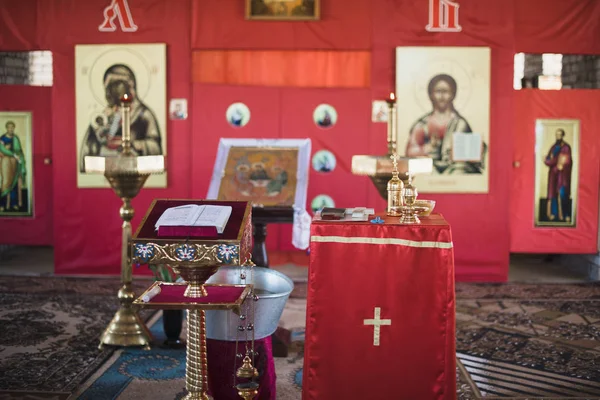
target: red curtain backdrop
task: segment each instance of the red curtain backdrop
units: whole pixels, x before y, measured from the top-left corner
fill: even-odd
[[[360,1],[336,0],[321,1],[321,17],[319,21],[273,21],[245,20],[245,0],[192,0],[192,48],[201,49],[300,50],[363,50],[371,48],[372,21],[371,14],[375,1],[365,0]]]
[[[19,245],[53,245],[52,224],[53,217],[52,200],[52,175],[53,165],[44,163],[45,158],[52,158],[51,122],[52,118],[51,88],[15,85],[2,85],[0,89],[0,111],[32,112],[32,129],[33,157],[32,161],[33,171],[27,171],[33,178],[33,196],[34,217],[0,218],[0,243]],[[24,134],[22,127],[18,127],[16,132],[23,141]],[[0,126],[0,135],[5,132],[4,126]]]
[[[600,124],[600,115],[597,108],[600,103],[600,90],[578,90],[548,91],[524,90],[515,93],[515,109],[514,128],[515,132],[514,151],[514,161],[519,162],[521,166],[513,169],[510,224],[511,228],[511,251],[527,253],[598,253],[598,222],[600,167],[600,142],[598,131]],[[535,119],[580,119],[579,154],[572,155],[579,158],[579,180],[576,221],[576,227],[566,228],[534,227],[535,181]]]
[[[515,27],[516,51],[535,54],[548,53],[577,54],[600,54],[600,1],[596,0],[518,0],[514,2],[515,8]]]
[[[349,5],[346,0],[322,1],[321,20],[312,22],[245,21],[243,0],[128,0],[138,31],[104,33],[97,31],[110,0],[0,1],[0,45],[3,50],[23,51],[42,49],[52,50],[54,57],[54,86],[52,90],[53,192],[56,269],[57,273],[117,273],[119,266],[120,228],[119,201],[109,189],[76,189],[76,178],[74,44],[99,43],[168,43],[168,98],[179,97],[191,99],[191,50],[247,51],[371,51],[370,99],[385,99],[394,88],[394,48],[398,46],[487,46],[492,49],[490,191],[481,195],[422,195],[439,201],[436,211],[442,212],[453,227],[457,279],[504,280],[507,276],[509,245],[509,210],[513,130],[513,56],[515,51],[598,54],[599,4],[596,0],[537,0],[498,2],[460,0],[460,24],[464,30],[458,33],[427,33],[429,1],[423,0],[362,0]],[[199,175],[212,170],[216,142],[229,131],[213,131],[211,119],[223,119],[224,108],[232,100],[251,102],[252,123],[229,137],[292,137],[288,127],[283,130],[283,121],[292,120],[300,108],[308,105],[285,105],[286,87],[275,87],[268,100],[244,98],[244,87],[195,84],[189,120],[167,122],[169,185],[167,189],[144,190],[134,202],[138,214],[133,222],[135,228],[151,199],[158,197],[187,197],[204,193],[211,175]],[[340,121],[353,119],[345,113],[364,113],[365,120],[344,128],[343,138],[354,139],[349,148],[358,153],[385,154],[385,124],[370,124],[370,103],[360,95],[352,105],[340,105]],[[382,209],[385,203],[365,177],[367,205]],[[329,186],[334,193],[352,192],[355,187],[343,187],[353,181],[336,180]],[[316,144],[324,136],[307,129],[293,133],[301,137],[311,137]],[[259,118],[270,118],[275,112],[281,112],[276,123],[259,122]],[[209,105],[213,97],[223,103],[218,107]],[[341,149],[350,142],[341,142],[337,148]],[[207,160],[195,160],[203,153]],[[197,179],[205,183],[194,184],[189,182]]]
[[[54,65],[54,84],[52,102],[54,106],[53,128],[54,158],[54,212],[55,272],[59,274],[72,273],[98,273],[103,274],[118,273],[120,267],[121,225],[119,214],[120,201],[111,189],[78,189],[76,183],[77,165],[76,154],[74,45],[79,44],[110,43],[167,43],[167,98],[190,98],[189,1],[181,0],[176,2],[164,0],[129,1],[132,15],[138,27],[138,32],[99,32],[98,27],[103,21],[103,10],[110,2],[102,0],[85,1],[69,0],[39,1],[38,25],[44,26],[44,47],[52,50]],[[190,146],[190,120],[176,121],[167,120],[167,149],[168,189],[143,189],[133,203],[136,215],[132,222],[134,231],[153,198],[187,198],[190,194],[191,155],[193,150]]]
[[[365,206],[367,202],[366,193],[370,183],[367,179],[351,175],[351,159],[353,154],[371,154],[365,146],[364,133],[368,131],[370,123],[370,91],[366,89],[313,89],[246,87],[193,84],[194,99],[192,139],[195,156],[192,161],[194,175],[192,197],[204,198],[207,193],[220,138],[312,138],[312,155],[320,150],[328,150],[334,154],[337,164],[335,170],[329,173],[322,173],[310,168],[309,184],[306,207],[310,210],[310,201],[319,194],[328,194],[341,207]],[[267,244],[270,249],[292,250],[291,239],[291,225],[270,225],[268,229]],[[225,118],[227,107],[234,102],[244,102],[251,111],[251,119],[245,127],[232,127]],[[328,129],[319,128],[313,121],[313,111],[321,103],[331,104],[338,112],[338,120],[336,125]]]
[[[21,0],[17,1],[11,0],[0,0],[0,47],[1,51],[25,51],[41,49],[40,42],[40,33],[43,29],[38,23],[36,10],[39,0]]]

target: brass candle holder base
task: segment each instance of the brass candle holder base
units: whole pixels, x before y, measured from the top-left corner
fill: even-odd
[[[100,340],[99,349],[102,350],[104,345],[119,346],[143,346],[145,350],[150,350],[151,335],[146,326],[139,316],[136,309],[132,305],[134,298],[134,293],[129,284],[124,284],[118,292],[118,297],[121,303],[121,306],[103,333]]]
[[[403,208],[402,213],[400,219],[400,223],[405,224],[419,224],[420,220],[417,215],[416,210],[412,207],[406,206],[404,207]]]

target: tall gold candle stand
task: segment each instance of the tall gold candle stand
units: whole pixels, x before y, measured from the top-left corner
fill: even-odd
[[[396,154],[397,150],[397,132],[396,127],[397,119],[397,115],[396,98],[394,93],[392,92],[386,102],[388,106],[388,113],[387,136],[387,146],[389,155]]]
[[[396,157],[395,164],[390,157],[398,153],[397,136],[397,114],[396,95],[391,92],[389,97],[386,101],[388,108],[387,135],[387,155],[354,155],[352,158],[352,173],[356,175],[369,177],[377,189],[380,195],[384,199],[388,199],[389,195],[388,186],[391,180],[395,180],[392,172],[397,171],[399,175],[399,179],[406,185],[405,177],[407,172],[427,174],[431,173],[433,168],[433,163],[431,157]]]
[[[118,292],[117,297],[121,306],[101,336],[99,348],[102,349],[104,345],[121,346],[142,346],[149,348],[151,335],[132,304],[134,300],[135,294],[132,288],[132,266],[129,242],[132,234],[131,222],[135,212],[130,202],[138,194],[148,177],[152,174],[164,172],[164,156],[136,156],[132,150],[130,122],[131,118],[131,97],[126,94],[121,97],[122,131],[122,150],[115,156],[100,157],[92,156],[85,156],[85,173],[103,173],[114,191],[123,203],[120,209],[120,216],[123,221],[122,228],[121,257],[121,287]]]
[[[189,309],[188,323],[186,366],[186,388],[188,393],[183,399],[190,400],[210,400],[208,393],[208,370],[206,340],[206,325],[205,310],[228,309],[241,313],[242,302],[249,296],[253,298],[252,285],[205,284],[207,280],[223,265],[249,265],[251,257],[252,239],[251,204],[247,202],[223,202],[234,207],[243,207],[243,218],[239,221],[233,220],[233,212],[227,224],[239,224],[239,230],[230,238],[174,237],[159,238],[154,232],[154,225],[158,217],[166,208],[190,204],[207,204],[220,205],[220,201],[158,199],[154,200],[132,239],[134,261],[143,264],[168,264],[187,282],[183,283],[172,283],[156,282],[141,296],[133,303],[143,307],[159,309]],[[142,301],[158,285],[163,288],[169,286],[180,291],[179,301],[163,302],[159,294],[149,302]],[[258,384],[251,382],[235,385],[239,395],[244,399],[253,399],[258,392]],[[214,302],[213,292],[226,288],[239,288],[239,294],[234,300]],[[236,374],[238,378],[254,378],[257,374],[250,357],[246,357]],[[152,211],[161,208],[157,213]]]

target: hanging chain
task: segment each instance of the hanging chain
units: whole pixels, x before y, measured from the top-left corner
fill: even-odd
[[[241,264],[240,277],[241,284],[247,284],[248,276],[247,267],[250,267],[250,291],[246,299],[246,300],[250,299],[250,301],[244,301],[241,308],[239,317],[240,321],[237,329],[233,374],[233,386],[236,387],[237,383],[237,360],[251,355],[252,365],[255,365],[254,334],[254,317],[255,315],[254,302],[258,299],[254,290],[253,268],[255,265],[251,260],[251,254],[245,263]],[[244,346],[245,354],[239,353],[239,343],[240,335],[243,331],[244,335]],[[251,342],[248,337],[248,331],[252,331]]]

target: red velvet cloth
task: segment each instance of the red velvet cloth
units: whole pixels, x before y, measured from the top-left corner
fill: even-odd
[[[135,236],[136,238],[147,239],[154,239],[158,238],[155,228],[155,223],[165,210],[171,207],[175,207],[190,204],[202,205],[207,204],[228,206],[232,206],[232,212],[223,234],[218,234],[215,236],[202,236],[202,240],[236,240],[238,236],[246,208],[248,204],[247,202],[230,202],[210,200],[168,200],[157,200],[154,206],[148,213],[143,225],[139,227],[138,231]],[[160,239],[180,239],[180,236],[169,237],[160,235]],[[190,227],[180,227],[187,231]]]
[[[386,224],[325,222],[314,222],[311,227],[310,261],[303,385],[303,400],[340,398],[347,399],[456,399],[455,366],[455,304],[452,238],[450,227],[440,215],[423,218],[420,225],[399,225],[396,218],[384,217]],[[374,346],[374,326],[365,324],[365,320],[374,318],[376,307],[380,307],[380,319],[391,319],[391,324],[380,326],[380,345]]]
[[[514,160],[520,164],[518,168],[512,168],[510,214],[510,252],[533,253],[598,253],[598,216],[600,169],[600,141],[598,135],[600,124],[600,115],[597,108],[600,103],[600,90],[570,90],[552,91],[522,90],[515,92],[516,106],[514,124],[515,138],[513,154]],[[580,119],[579,154],[573,153],[572,157],[579,160],[579,171],[573,170],[571,180],[578,172],[579,178],[575,208],[576,227],[534,227],[535,199],[535,167],[536,163],[535,140],[535,119]],[[543,158],[549,149],[541,149]],[[546,196],[545,188],[542,188],[542,196]],[[572,195],[575,188],[571,187]]]
[[[240,398],[233,386],[235,370],[233,368],[235,359],[235,369],[240,368],[243,359],[236,358],[236,353],[235,342],[207,339],[207,353],[209,380],[208,379],[209,393],[217,400],[239,400]],[[276,400],[276,377],[272,349],[271,337],[268,336],[262,339],[255,340],[254,344],[256,353],[257,353],[254,366],[258,369],[259,375],[257,381],[259,384],[259,392],[256,400]],[[238,353],[245,355],[245,350],[246,342],[238,342]],[[238,380],[238,384],[246,380]],[[247,346],[251,346],[250,341]]]
[[[243,287],[223,286],[218,286],[204,285],[208,296],[191,298],[184,296],[184,293],[187,288],[187,284],[179,284],[175,285],[171,284],[160,284],[161,292],[152,298],[150,300],[147,304],[159,304],[166,303],[170,304],[177,303],[196,303],[200,304],[217,303],[234,303],[239,299],[244,289]]]

